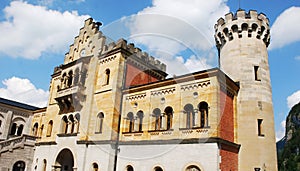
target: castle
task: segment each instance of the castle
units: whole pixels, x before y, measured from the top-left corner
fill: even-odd
[[[105,36],[99,31],[101,23],[88,19],[71,46],[69,51],[65,56],[64,63],[55,68],[51,79],[48,106],[42,109],[37,109],[13,103],[0,102],[0,125],[0,129],[3,133],[3,140],[0,144],[0,158],[1,170],[76,171],[98,170],[113,171],[218,171],[277,171],[277,163],[275,141],[274,120],[267,48],[270,41],[270,33],[269,22],[264,14],[259,14],[255,11],[246,12],[239,9],[236,13],[226,14],[225,18],[220,18],[215,26],[215,39],[219,54],[220,68],[214,68],[171,78],[167,78],[166,65],[123,39],[107,44]],[[17,109],[27,113],[27,120],[23,119],[25,115],[18,115]],[[30,125],[24,130],[19,131],[19,124]],[[10,156],[17,156],[9,163],[4,161]],[[23,151],[28,149],[28,156],[21,155]],[[11,113],[17,113],[14,118]],[[32,138],[36,139],[32,145]]]

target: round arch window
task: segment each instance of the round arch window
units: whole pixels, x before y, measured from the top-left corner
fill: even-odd
[[[157,166],[154,168],[154,171],[163,171],[163,169],[161,167]]]
[[[134,171],[134,168],[130,165],[129,165],[126,167],[126,171]]]
[[[188,166],[185,171],[201,171],[201,170],[198,166],[192,165],[190,166]]]
[[[24,171],[25,169],[25,162],[23,161],[17,161],[13,166],[13,167],[12,171]]]

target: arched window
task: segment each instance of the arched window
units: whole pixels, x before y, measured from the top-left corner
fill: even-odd
[[[154,168],[154,171],[163,171],[163,169],[161,167],[157,166]]]
[[[11,135],[15,135],[17,127],[17,124],[15,123],[13,123],[11,127],[10,134]]]
[[[38,132],[38,123],[35,123],[32,130],[32,134],[33,136],[37,136]]]
[[[77,68],[75,69],[74,78],[74,85],[77,85],[79,81],[79,68]]]
[[[132,112],[129,112],[127,115],[127,117],[129,121],[129,127],[128,132],[133,132],[134,130],[134,116]]]
[[[97,163],[93,163],[92,165],[93,171],[98,171],[99,168]]]
[[[23,161],[17,161],[13,166],[12,171],[25,171],[25,162]]]
[[[248,29],[248,24],[246,23],[244,23],[240,26],[242,27],[242,31],[247,31]]]
[[[71,115],[69,116],[69,120],[71,123],[70,124],[71,128],[70,129],[70,133],[74,133],[75,127],[75,121],[73,115]]]
[[[201,170],[198,166],[192,165],[190,166],[188,166],[185,171],[201,171]]]
[[[45,136],[50,137],[51,136],[53,127],[53,122],[54,121],[50,120],[47,127],[47,135]]]
[[[159,108],[155,108],[153,111],[153,115],[155,118],[155,128],[154,126],[155,130],[160,130],[162,125],[162,119],[161,110]]]
[[[39,133],[39,137],[42,137],[43,129],[44,129],[44,125],[41,125]]]
[[[0,135],[2,133],[3,129],[5,126],[3,126],[4,122],[4,116],[0,114]]]
[[[195,114],[193,106],[194,105],[188,104],[184,106],[184,110],[186,114],[186,128],[191,128],[195,126]]]
[[[204,102],[200,102],[198,106],[199,107],[200,117],[200,127],[207,127],[208,125],[208,105],[207,103],[203,101]]]
[[[61,132],[66,134],[68,130],[68,120],[67,116],[63,116],[61,123]]]
[[[24,125],[22,124],[18,127],[17,131],[17,135],[20,136],[21,136],[23,131]]]
[[[105,85],[108,85],[109,83],[110,75],[110,71],[111,70],[107,69],[105,71]]]
[[[80,120],[80,115],[81,114],[77,113],[75,115],[75,131],[77,134],[79,130]]]
[[[167,107],[166,107],[164,111],[167,118],[167,125],[166,123],[167,127],[167,131],[168,130],[172,128],[173,112],[173,108],[169,106]]]
[[[134,168],[130,165],[129,165],[126,167],[126,171],[134,171]]]
[[[67,84],[67,77],[66,73],[63,73],[61,80],[61,88],[64,89],[66,88]]]
[[[138,131],[141,132],[142,132],[143,119],[144,115],[143,111],[138,111],[137,115],[138,121],[138,125],[139,123],[138,127]]]
[[[47,163],[46,159],[44,159],[43,162],[42,171],[46,171]]]
[[[81,71],[81,75],[80,79],[81,85],[85,85],[86,78],[87,74],[87,70],[86,69],[83,69],[82,73]]]
[[[97,116],[97,120],[96,133],[102,133],[103,129],[103,125],[104,115],[101,111]]]
[[[73,70],[69,71],[68,76],[67,86],[70,87],[72,87],[73,81],[73,71],[71,71]]]

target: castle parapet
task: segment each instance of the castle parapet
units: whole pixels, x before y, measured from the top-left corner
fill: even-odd
[[[231,13],[229,13],[225,15],[225,20],[224,18],[220,18],[215,25],[215,37],[216,45],[219,50],[224,46],[226,42],[245,37],[251,38],[255,38],[263,41],[267,48],[270,43],[270,34],[269,21],[265,14],[260,13],[259,15],[256,11],[251,10],[247,13],[246,11],[242,10],[238,10],[235,14]]]
[[[119,39],[116,43],[113,42],[109,44],[110,45],[104,47],[101,53],[101,54],[105,54],[116,49],[122,48],[122,49],[126,50],[132,54],[128,57],[131,58],[136,58],[139,60],[151,65],[154,69],[160,70],[164,72],[166,71],[166,65],[160,61],[151,56],[146,52],[142,51],[141,49],[137,47],[132,43],[127,44],[127,41],[123,39]]]

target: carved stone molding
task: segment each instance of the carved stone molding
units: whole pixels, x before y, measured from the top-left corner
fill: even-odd
[[[105,63],[110,62],[116,59],[116,55],[112,56],[110,56],[102,59],[100,60],[100,64],[101,64]]]
[[[140,93],[142,94],[138,94],[126,96],[126,100],[128,101],[131,101],[145,98],[146,97],[146,93]]]
[[[196,89],[200,88],[207,87],[210,85],[210,80],[206,81],[205,81],[194,83],[183,85],[181,86],[181,90],[185,91],[188,90]]]
[[[174,93],[176,90],[176,88],[175,87],[171,87],[171,88],[162,89],[154,91],[151,91],[151,96],[156,96],[157,94],[157,96],[161,95],[170,94]]]

